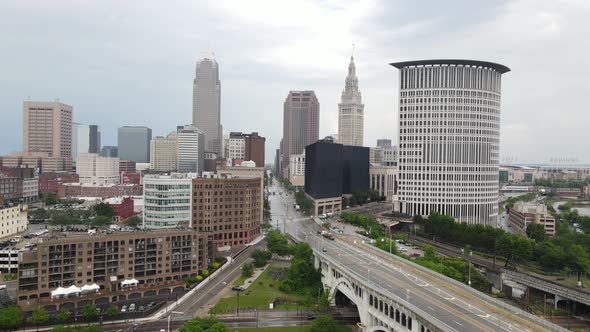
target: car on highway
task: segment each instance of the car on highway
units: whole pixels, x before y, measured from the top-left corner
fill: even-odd
[[[327,252],[327,249],[326,248],[322,248],[323,253],[324,252]]]

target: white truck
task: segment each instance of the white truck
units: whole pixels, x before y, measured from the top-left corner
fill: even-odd
[[[299,205],[295,205],[295,210],[298,211],[300,210],[300,206]]]

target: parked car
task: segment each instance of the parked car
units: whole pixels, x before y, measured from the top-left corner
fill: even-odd
[[[123,312],[127,312],[127,305],[123,305],[121,308],[120,312],[125,313]]]
[[[234,291],[243,291],[244,289],[244,287],[242,286],[233,286],[232,289]]]
[[[138,307],[138,311],[144,311],[145,309],[145,307],[141,305],[141,306]]]
[[[157,302],[153,301],[147,304],[147,308],[148,308],[152,307],[156,305],[156,303]]]
[[[312,315],[307,316],[307,320],[314,320],[318,317],[317,316],[316,314],[312,314]]]
[[[129,308],[129,312],[134,312],[136,308],[136,306],[133,302],[132,304],[130,304]]]

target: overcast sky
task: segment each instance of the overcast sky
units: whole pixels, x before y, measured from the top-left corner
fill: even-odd
[[[337,108],[353,43],[359,81],[365,107],[365,145],[374,146],[377,138],[397,138],[398,72],[387,63],[399,61],[438,58],[476,59],[501,63],[513,69],[503,76],[501,131],[501,158],[525,162],[549,162],[551,158],[576,158],[581,162],[589,163],[590,115],[588,107],[590,64],[590,0],[445,1],[339,0],[309,1],[193,1],[82,1],[1,1],[0,10],[0,155],[22,149],[22,100],[59,100],[74,106],[74,122],[100,125],[104,145],[116,145],[116,129],[124,125],[142,125],[151,127],[154,135],[163,135],[192,120],[192,92],[195,64],[205,50],[212,49],[219,64],[222,89],[222,123],[226,131],[257,131],[267,138],[267,163],[272,162],[282,134],[282,104],[289,90],[314,89],[320,101],[320,137],[337,133]]]

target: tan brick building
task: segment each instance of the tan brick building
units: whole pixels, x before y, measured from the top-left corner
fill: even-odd
[[[212,232],[213,236],[214,247],[220,251],[232,250],[236,247],[241,247],[249,243],[261,234],[260,227],[262,220],[262,183],[260,178],[254,177],[245,178],[235,177],[226,174],[222,175],[211,175],[205,173],[202,178],[193,179],[192,212],[191,226],[201,232]]]
[[[92,303],[101,305],[138,298],[184,292],[185,282],[181,279],[197,275],[212,262],[209,255],[210,245],[209,235],[190,229],[169,229],[145,232],[119,232],[89,236],[61,233],[38,239],[37,247],[33,250],[22,252],[19,258],[18,303],[24,310],[32,309],[38,305],[45,306],[50,310],[71,309]],[[72,286],[80,287],[95,284],[101,287],[97,292],[64,297],[51,294],[59,287],[66,288]],[[133,280],[137,281],[131,288],[123,286]]]

